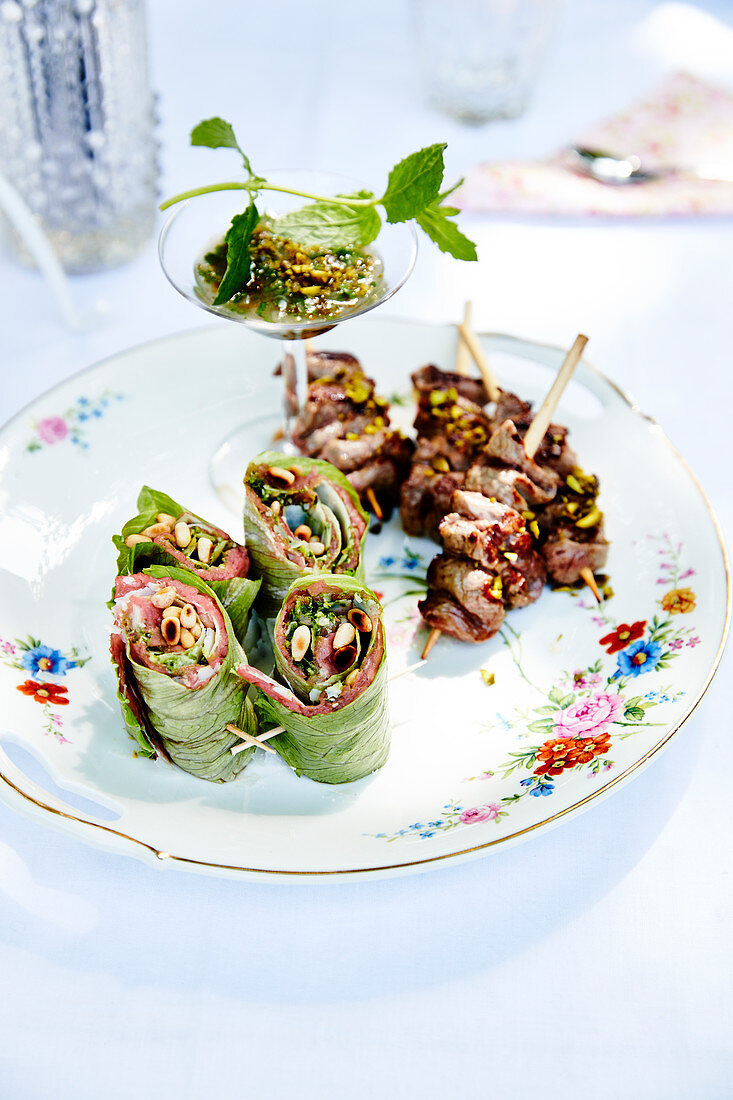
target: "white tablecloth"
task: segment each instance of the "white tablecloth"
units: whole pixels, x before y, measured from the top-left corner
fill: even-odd
[[[278,884],[216,880],[104,854],[0,807],[0,1098],[10,1100],[113,1098],[463,1096],[723,1098],[733,1092],[730,1017],[731,950],[729,657],[695,713],[650,768],[614,796],[551,832],[468,864],[385,881]],[[190,125],[215,113],[232,119],[256,165],[340,167],[379,186],[387,169],[407,151],[445,139],[450,176],[481,159],[547,153],[595,120],[645,92],[671,64],[703,71],[707,55],[694,37],[673,33],[684,7],[633,0],[572,0],[566,5],[531,108],[521,120],[468,130],[423,106],[412,69],[408,5],[394,0],[342,5],[272,1],[253,12],[232,0],[208,6],[149,0],[152,70],[162,113],[164,193],[226,173],[225,154],[187,148]],[[412,279],[384,311],[417,319],[455,321],[472,297],[476,326],[567,345],[579,330],[591,334],[589,357],[656,417],[707,489],[725,530],[733,524],[728,468],[718,460],[730,435],[733,225],[730,221],[602,224],[463,218],[465,229],[480,245],[479,265],[459,264],[426,244]],[[3,373],[0,419],[7,418],[53,383],[96,360],[145,340],[201,325],[203,316],[176,295],[160,275],[153,244],[124,269],[73,280],[78,301],[108,303],[105,323],[83,334],[63,328],[39,278],[0,254]],[[705,0],[696,8],[731,24],[730,4]]]

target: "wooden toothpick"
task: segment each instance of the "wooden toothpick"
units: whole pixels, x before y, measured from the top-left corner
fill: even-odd
[[[284,732],[284,726],[276,727],[257,737],[251,735],[242,730],[234,724],[231,723],[226,725],[227,731],[235,734],[242,739],[242,743],[230,748],[230,754],[235,755],[243,751],[249,747],[260,747],[271,754],[276,755],[275,750],[265,742],[280,733]]]

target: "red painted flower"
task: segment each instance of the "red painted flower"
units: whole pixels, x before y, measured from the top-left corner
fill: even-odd
[[[37,702],[41,704],[50,703],[56,705],[68,705],[69,701],[67,697],[68,689],[62,686],[48,683],[41,683],[31,680],[27,680],[22,684],[17,686],[17,690],[26,695],[31,697]]]
[[[631,625],[624,623],[620,624],[616,630],[606,635],[600,639],[599,644],[608,647],[607,652],[613,654],[627,647],[628,645],[642,636],[646,625],[646,620],[635,622]]]
[[[537,754],[537,760],[542,762],[535,769],[535,774],[557,776],[565,770],[592,761],[595,757],[603,755],[608,752],[611,746],[611,737],[607,732],[593,737],[579,738],[562,738],[549,740],[543,744]]]

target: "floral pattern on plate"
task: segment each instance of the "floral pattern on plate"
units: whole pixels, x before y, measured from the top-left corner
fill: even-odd
[[[42,706],[44,719],[43,733],[54,736],[60,743],[69,743],[63,733],[63,720],[57,708],[69,705],[69,692],[66,686],[53,682],[53,678],[63,678],[70,671],[87,663],[90,657],[82,657],[77,647],[72,647],[68,654],[44,644],[39,640],[29,636],[24,640],[18,639],[10,640],[0,637],[0,659],[5,665],[26,675],[26,679],[15,687],[20,693]]]
[[[32,421],[33,433],[26,447],[26,452],[38,452],[45,448],[67,441],[86,451],[90,447],[85,435],[89,422],[102,418],[110,405],[124,399],[124,395],[106,388],[98,397],[93,400],[85,396],[79,397],[76,402],[59,415],[53,415]]]
[[[483,723],[484,729],[514,730],[521,740],[540,733],[542,741],[510,752],[505,762],[466,781],[493,780],[497,771],[514,785],[522,770],[532,773],[519,780],[518,788],[489,801],[470,806],[456,799],[444,804],[442,813],[432,821],[415,823],[390,833],[366,834],[389,842],[406,837],[425,839],[460,826],[500,820],[510,814],[511,807],[526,796],[547,797],[556,792],[558,779],[571,771],[586,773],[591,779],[616,767],[609,755],[614,744],[652,726],[665,724],[652,721],[654,707],[680,699],[685,693],[660,684],[645,693],[634,694],[638,677],[665,671],[685,648],[695,648],[701,641],[694,628],[673,617],[689,614],[696,608],[695,591],[680,585],[694,575],[694,568],[681,569],[683,547],[665,534],[648,538],[660,540],[658,584],[669,588],[656,603],[665,614],[653,614],[651,618],[619,623],[608,613],[607,602],[586,606],[595,612],[591,620],[606,631],[597,641],[604,655],[594,655],[585,667],[561,673],[547,689],[533,683],[523,662],[521,636],[506,619],[499,635],[523,681],[543,698],[541,704]],[[392,558],[379,562],[392,578],[400,576],[413,582],[413,571],[423,564],[412,551],[400,562]],[[482,667],[478,673],[489,688],[495,684],[494,673]],[[415,634],[417,612],[411,611],[406,618]],[[396,572],[415,559],[408,575]],[[586,608],[585,600],[581,598],[575,606]]]

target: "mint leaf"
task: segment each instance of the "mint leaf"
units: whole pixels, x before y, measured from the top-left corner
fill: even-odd
[[[388,222],[393,223],[413,219],[438,198],[444,170],[443,153],[446,143],[439,143],[425,148],[407,157],[396,165],[389,174],[387,189],[380,201],[386,210]]]
[[[254,203],[250,203],[242,214],[235,215],[225,237],[227,248],[227,268],[213,304],[222,305],[226,303],[239,292],[245,289],[250,275],[250,260],[249,245],[252,233],[259,220],[259,214]]]
[[[325,202],[321,201],[304,206],[275,220],[272,228],[277,234],[291,239],[304,246],[328,249],[358,247],[366,246],[375,239],[381,229],[381,220],[373,205],[353,207],[336,202]],[[345,198],[374,199],[369,192],[360,192],[354,195],[340,196]]]
[[[425,233],[437,244],[441,251],[446,252],[460,260],[477,260],[476,245],[464,235],[450,219],[458,213],[457,208],[440,206],[433,204],[417,216],[416,220]]]
[[[237,141],[231,124],[218,117],[215,117],[201,122],[191,130],[190,141],[191,145],[213,148],[229,148],[236,149],[242,157],[247,173],[252,174],[249,160],[242,150]]]

